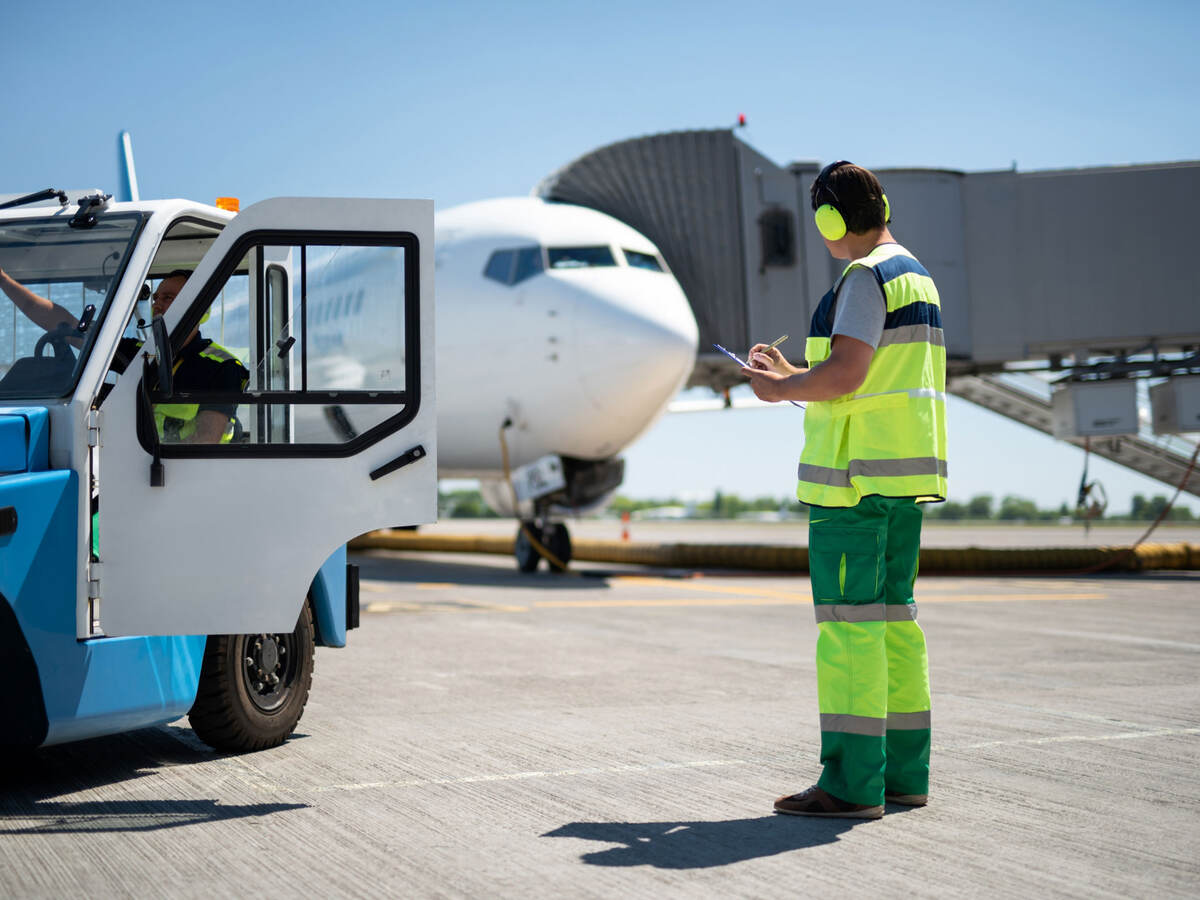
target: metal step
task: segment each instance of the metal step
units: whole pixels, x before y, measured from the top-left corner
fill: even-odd
[[[947,388],[950,393],[1047,434],[1053,434],[1049,383],[1030,375],[1006,373],[999,375],[955,376],[949,379]],[[1197,443],[1175,436],[1158,436],[1146,429],[1137,435],[1069,439],[1070,443],[1083,447],[1088,443],[1092,453],[1162,482],[1174,489],[1183,480]],[[1200,497],[1200,465],[1196,465],[1183,490]]]

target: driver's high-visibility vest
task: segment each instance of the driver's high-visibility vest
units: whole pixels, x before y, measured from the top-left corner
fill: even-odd
[[[197,428],[196,420],[200,410],[198,404],[190,403],[155,403],[154,408],[155,423],[160,440],[166,443],[189,442]],[[237,357],[219,345],[209,342],[194,355],[220,364],[235,363],[241,365]],[[229,417],[219,443],[228,443],[232,441],[235,431],[234,419]],[[173,373],[177,373],[181,365],[187,360],[182,356],[173,366]]]
[[[805,441],[798,470],[797,498],[809,505],[855,507],[862,496],[914,497],[921,501],[946,499],[947,485],[945,394],[946,357],[938,293],[931,277],[917,259],[897,243],[879,245],[867,256],[851,262],[818,306],[812,320],[805,353],[809,367],[817,365],[830,356],[836,293],[847,273],[856,266],[871,270],[881,286],[886,303],[886,318],[882,336],[862,385],[853,393],[830,401],[808,402],[805,414]]]

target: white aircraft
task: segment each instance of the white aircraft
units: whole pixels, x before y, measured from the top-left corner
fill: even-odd
[[[651,241],[613,217],[588,209],[530,197],[483,201],[449,209],[436,216],[439,477],[479,479],[485,500],[502,514],[514,514],[560,559],[570,558],[569,534],[559,518],[566,511],[592,508],[606,501],[621,483],[624,465],[617,455],[658,420],[693,369],[699,332],[687,299]],[[517,557],[523,570],[532,571],[540,561],[520,532]],[[505,469],[505,447],[519,495],[528,494],[515,508]]]

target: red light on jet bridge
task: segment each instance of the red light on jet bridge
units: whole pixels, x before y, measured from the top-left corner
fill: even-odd
[[[739,127],[746,127],[746,117],[744,113],[738,115],[738,121],[737,123]]]

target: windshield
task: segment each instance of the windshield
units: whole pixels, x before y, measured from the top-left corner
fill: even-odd
[[[92,228],[70,228],[68,217],[0,221],[0,398],[45,398],[65,396],[72,390],[142,223],[140,214],[102,215]]]

